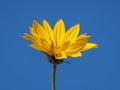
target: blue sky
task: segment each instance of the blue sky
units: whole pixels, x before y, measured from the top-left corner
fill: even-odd
[[[29,42],[24,40],[20,38],[25,32],[29,33],[28,29],[32,24],[32,20],[36,20],[41,23],[42,19],[46,19],[51,25],[53,27],[57,20],[62,19],[64,20],[67,30],[71,26],[80,22],[81,26],[81,33],[86,33],[93,37],[88,41],[97,43],[100,47],[97,49],[91,50],[83,53],[83,57],[79,58],[70,58],[66,60],[72,63],[70,64],[64,63],[58,66],[57,71],[57,90],[120,90],[120,59],[119,55],[120,45],[119,33],[120,33],[120,0],[1,0],[0,3],[0,61],[0,90],[51,90],[51,74],[52,64],[48,63],[45,56],[40,52],[28,47]]]

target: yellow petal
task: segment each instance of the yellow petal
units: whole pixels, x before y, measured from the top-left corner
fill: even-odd
[[[29,46],[35,49],[40,51],[44,51],[43,48],[40,48],[42,47],[37,44],[30,44]]]
[[[55,24],[54,28],[54,32],[53,30],[54,34],[54,37],[56,46],[59,47],[60,47],[63,42],[65,33],[65,27],[64,23],[61,19]]]
[[[92,36],[88,36],[84,34],[83,34],[79,36],[78,36],[75,41],[76,42],[86,43],[91,37]]]
[[[85,47],[81,49],[81,52],[95,48],[98,48],[97,44],[91,43],[86,43]]]
[[[40,39],[43,49],[47,52],[50,52],[50,43],[45,40],[45,39],[42,38]],[[49,54],[51,53],[47,53]]]
[[[66,55],[69,56],[73,55],[73,54],[77,53],[76,50],[69,50],[65,51]]]
[[[55,46],[52,40],[51,39],[50,51],[51,55],[54,56],[55,54]]]
[[[80,51],[86,44],[86,43],[91,36],[81,35],[75,39],[74,42],[72,42],[68,48],[68,49],[72,50],[75,50]]]
[[[33,28],[35,32],[36,30],[36,33],[40,36],[38,37],[47,38],[48,36],[48,35],[45,31],[43,27],[36,21],[34,19],[33,24]]]
[[[23,38],[32,42],[33,43],[35,43],[41,45],[40,40],[36,38],[34,38],[34,37],[30,35],[25,33],[23,37],[22,35],[21,38]]]
[[[35,33],[38,34],[38,27],[36,23],[38,22],[34,20],[33,21],[32,27]]]
[[[47,21],[45,20],[43,20],[42,25],[44,29],[46,32],[46,34],[47,32],[49,36],[53,41],[53,32],[51,27]]]
[[[70,41],[74,40],[77,36],[79,32],[80,26],[79,24],[73,26],[66,32],[65,37],[66,40],[64,41]]]
[[[38,50],[46,52],[48,54],[50,54],[50,43],[48,43],[45,39],[41,38],[40,39],[34,38],[28,34],[26,34],[23,36],[21,37],[32,42],[34,43],[29,46],[31,47]]]
[[[79,43],[77,44],[73,44],[68,47],[65,51],[65,52],[68,56],[72,56],[79,55],[77,54],[81,52],[80,51],[85,45],[85,43]]]
[[[62,59],[67,58],[67,54],[66,56],[65,52],[58,52],[60,53],[56,53],[55,58],[58,59]]]
[[[33,35],[31,36],[38,37],[37,33],[34,31],[33,27],[30,27],[29,29],[31,34]]]
[[[64,43],[60,50],[64,51],[69,47],[70,43],[70,41],[68,41]]]
[[[77,50],[83,48],[85,45],[85,43],[78,42],[71,44],[68,48],[68,49],[73,50]]]
[[[73,57],[81,57],[82,55],[83,54],[79,52],[71,55],[69,56]]]
[[[23,34],[25,35],[20,37],[23,38],[32,42],[34,42],[34,38],[30,35],[25,33]]]
[[[53,33],[52,29],[48,22],[45,20],[43,20],[42,25],[48,36],[50,43],[54,44],[55,46],[55,43]],[[51,41],[52,41],[52,42],[51,43]]]
[[[28,45],[32,48],[33,48],[42,52],[47,53],[45,54],[50,54],[49,51],[45,50],[42,46],[40,46],[37,44],[32,44]]]
[[[34,25],[35,28],[33,29],[38,29],[35,31],[37,31],[39,38],[43,38],[44,39],[49,43],[50,43],[49,35],[48,34],[44,29],[38,22],[34,20],[33,24],[34,22],[33,26]]]

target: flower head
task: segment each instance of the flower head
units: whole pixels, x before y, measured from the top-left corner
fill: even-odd
[[[45,20],[42,21],[42,24],[40,24],[36,21],[34,19],[32,27],[30,27],[30,31],[31,35],[26,33],[21,37],[32,42],[32,44],[30,44],[30,48],[31,47],[44,53],[48,56],[50,62],[55,63],[60,63],[64,60],[63,59],[70,57],[77,57],[82,56],[81,52],[95,48],[97,48],[97,45],[93,43],[88,43],[87,41],[92,37],[85,34],[82,34],[78,36],[80,28],[80,26],[81,25],[77,24],[73,26],[68,30],[66,32],[64,21],[60,19],[55,25],[53,29],[51,27],[47,21]]]

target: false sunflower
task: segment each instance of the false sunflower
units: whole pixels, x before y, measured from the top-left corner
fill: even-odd
[[[29,28],[31,34],[26,34],[26,33],[21,37],[32,42],[29,46],[44,53],[48,56],[49,61],[53,63],[58,63],[62,62],[65,58],[72,57],[80,57],[82,56],[82,52],[95,48],[97,48],[97,44],[86,42],[92,37],[85,34],[78,35],[80,30],[80,24],[77,24],[73,26],[68,30],[66,30],[65,25],[62,19],[58,20],[60,21],[57,21],[53,29],[51,27],[47,21],[45,20],[42,21],[42,24],[40,24],[36,21],[34,19],[32,27]]]
[[[55,86],[55,76],[56,68],[57,64],[59,64],[63,62],[65,58],[72,57],[80,57],[82,56],[82,52],[95,48],[97,48],[97,44],[87,42],[92,37],[85,34],[83,34],[79,35],[80,26],[81,25],[77,24],[73,26],[68,30],[66,30],[65,25],[62,19],[61,19],[55,24],[54,28],[51,28],[51,27],[47,21],[45,20],[42,21],[42,24],[40,24],[36,21],[34,19],[32,27],[30,27],[30,33],[32,34],[26,34],[26,33],[21,37],[32,42],[29,46],[37,50],[42,52],[46,55],[47,55],[49,62],[51,62],[53,64],[52,77],[52,90],[56,90]]]

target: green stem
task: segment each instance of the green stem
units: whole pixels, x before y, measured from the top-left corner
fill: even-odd
[[[53,64],[52,77],[52,90],[56,90],[55,84],[55,80],[56,70],[56,64]]]

